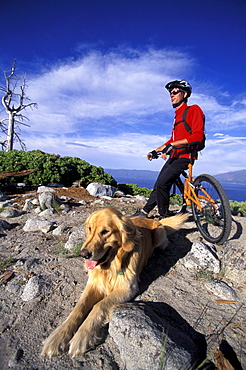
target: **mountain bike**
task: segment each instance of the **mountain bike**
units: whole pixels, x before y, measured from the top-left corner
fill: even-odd
[[[198,229],[204,239],[212,243],[219,244],[223,244],[228,238],[230,234],[232,221],[230,205],[226,194],[222,186],[216,178],[208,174],[202,174],[194,178],[193,175],[194,153],[197,149],[196,143],[189,144],[190,160],[187,170],[182,172],[182,176],[185,178],[183,182],[180,176],[175,180],[173,194],[176,194],[176,187],[178,188],[182,198],[182,203],[176,213],[186,213],[187,207],[191,207],[194,219]],[[160,151],[157,155],[161,155]]]

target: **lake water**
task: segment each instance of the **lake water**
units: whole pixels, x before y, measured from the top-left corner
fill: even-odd
[[[237,184],[225,183],[221,183],[227,195],[229,200],[239,201],[243,201],[246,202],[246,184]],[[148,179],[140,178],[125,178],[114,176],[115,180],[119,183],[124,183],[135,184],[139,186],[140,187],[145,187],[149,189],[152,189],[154,185],[155,181],[155,179],[151,179],[147,178]]]

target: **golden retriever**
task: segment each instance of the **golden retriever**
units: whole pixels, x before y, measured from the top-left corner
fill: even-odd
[[[43,356],[52,357],[69,350],[69,354],[73,357],[82,355],[97,344],[102,327],[109,322],[110,314],[116,305],[130,300],[138,293],[138,281],[139,275],[146,264],[154,249],[158,247],[164,249],[168,242],[167,235],[179,229],[189,216],[182,214],[167,218],[160,221],[136,217],[132,218],[125,217],[117,210],[113,208],[106,208],[92,213],[86,221],[86,232],[87,238],[80,252],[81,256],[85,258],[86,267],[89,271],[89,278],[85,290],[73,310],[68,317],[45,341],[42,353]]]

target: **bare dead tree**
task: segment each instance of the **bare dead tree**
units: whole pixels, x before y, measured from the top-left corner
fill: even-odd
[[[15,140],[18,141],[22,149],[26,150],[24,142],[20,139],[20,126],[18,125],[30,126],[24,123],[24,121],[29,119],[22,114],[24,110],[29,107],[33,107],[37,108],[37,103],[30,102],[30,99],[26,95],[26,90],[27,86],[25,76],[21,83],[19,78],[15,75],[16,67],[16,61],[14,61],[10,72],[6,71],[4,73],[5,83],[5,87],[0,87],[0,89],[4,94],[2,98],[2,103],[9,117],[4,119],[0,123],[0,127],[1,131],[5,134],[7,138],[2,142],[0,144],[2,146],[2,150],[8,151],[13,150],[13,144]],[[16,92],[18,88],[20,92]]]

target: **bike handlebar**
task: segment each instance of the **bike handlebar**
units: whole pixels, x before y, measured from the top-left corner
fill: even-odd
[[[159,157],[162,153],[161,151],[157,152],[154,150],[150,152],[147,154],[147,158],[148,156],[150,160],[154,159],[158,159]]]
[[[147,154],[148,159],[150,160],[154,159],[158,159],[158,158],[160,155],[166,153],[164,154],[170,155],[173,148],[174,147],[170,144],[168,144],[164,149],[163,151],[156,152],[156,150],[153,150]],[[199,148],[202,142],[203,141],[195,141],[197,142],[192,142],[183,146],[187,148],[187,152],[190,153],[190,157],[195,150],[196,152],[200,150]]]

